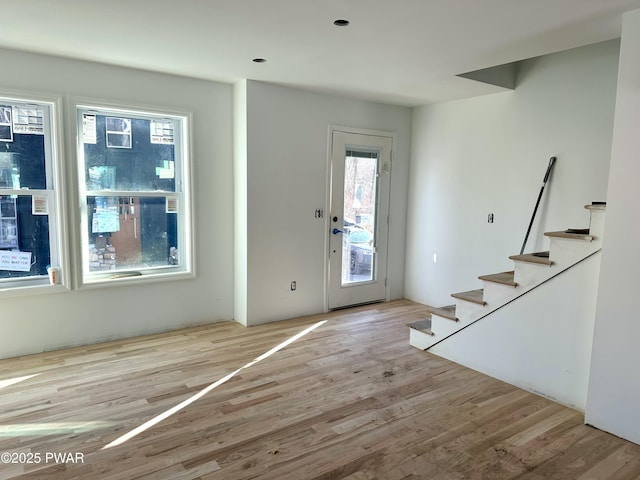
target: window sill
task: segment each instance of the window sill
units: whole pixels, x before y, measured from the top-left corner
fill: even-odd
[[[173,272],[169,272],[165,271],[156,273],[154,272],[137,273],[115,272],[109,275],[101,274],[92,278],[87,279],[79,286],[79,290],[109,287],[112,286],[135,285],[142,285],[152,283],[164,282],[181,280],[194,279],[197,275],[192,271],[178,270]]]
[[[30,282],[25,282],[20,285],[11,285],[9,284],[0,286],[0,298],[5,298],[27,296],[45,294],[69,292],[69,288],[63,284],[50,284],[47,277],[45,280],[34,280]]]

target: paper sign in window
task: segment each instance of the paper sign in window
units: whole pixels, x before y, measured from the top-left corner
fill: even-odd
[[[31,252],[24,252],[0,250],[0,270],[29,272],[31,268]]]
[[[13,127],[15,133],[44,135],[43,110],[35,105],[31,106],[13,106]]]
[[[132,148],[131,125],[131,119],[127,118],[113,117],[106,117],[106,139],[107,147],[112,148]]]
[[[94,114],[83,114],[82,119],[82,128],[83,144],[97,144],[96,115]]]
[[[178,198],[173,196],[168,196],[170,197],[166,197],[166,213],[178,213]]]
[[[13,142],[12,108],[10,106],[0,106],[0,141]]]
[[[159,178],[164,179],[173,179],[175,176],[175,162],[166,160],[163,163],[163,167],[156,167],[156,174]]]
[[[120,230],[120,223],[119,216],[118,201],[116,197],[96,197],[96,208],[92,218],[92,233],[105,233],[116,232]]]
[[[32,195],[32,215],[48,215],[49,213],[48,197],[41,195]]]
[[[150,143],[155,144],[168,144],[172,145],[175,143],[174,136],[174,127],[173,122],[169,122],[151,121],[150,126]]]

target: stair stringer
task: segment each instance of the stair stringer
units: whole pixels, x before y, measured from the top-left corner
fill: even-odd
[[[498,379],[543,396],[581,411],[585,410],[601,253],[599,252],[533,289],[527,293],[486,316],[472,326],[457,333],[429,349],[433,353]]]

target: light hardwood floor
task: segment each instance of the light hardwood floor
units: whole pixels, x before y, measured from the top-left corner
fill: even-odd
[[[0,479],[203,479],[296,479],[400,480],[405,479],[531,479],[640,479],[640,447],[584,425],[582,414],[409,346],[406,324],[423,318],[426,308],[404,300],[280,322],[246,329],[232,322],[0,361],[0,452],[9,452],[10,460],[32,460],[30,464],[0,464]],[[235,376],[123,444],[104,449],[109,443],[182,402],[238,369]],[[284,341],[323,320],[327,321],[296,341],[256,363],[242,367]],[[72,454],[77,463],[55,463],[52,453]],[[7,386],[3,381],[36,375]]]

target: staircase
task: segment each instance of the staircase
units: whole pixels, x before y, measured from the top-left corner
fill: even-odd
[[[606,206],[602,204],[594,204],[584,206],[590,213],[590,223],[588,228],[544,233],[550,240],[550,251],[509,256],[514,263],[514,270],[481,276],[482,288],[450,295],[456,300],[454,304],[437,308],[429,307],[430,315],[423,320],[410,324],[410,344],[418,349],[426,350],[451,338],[455,337],[456,333],[478,322],[473,328],[481,328],[482,320],[507,305],[597,252],[601,250]]]

